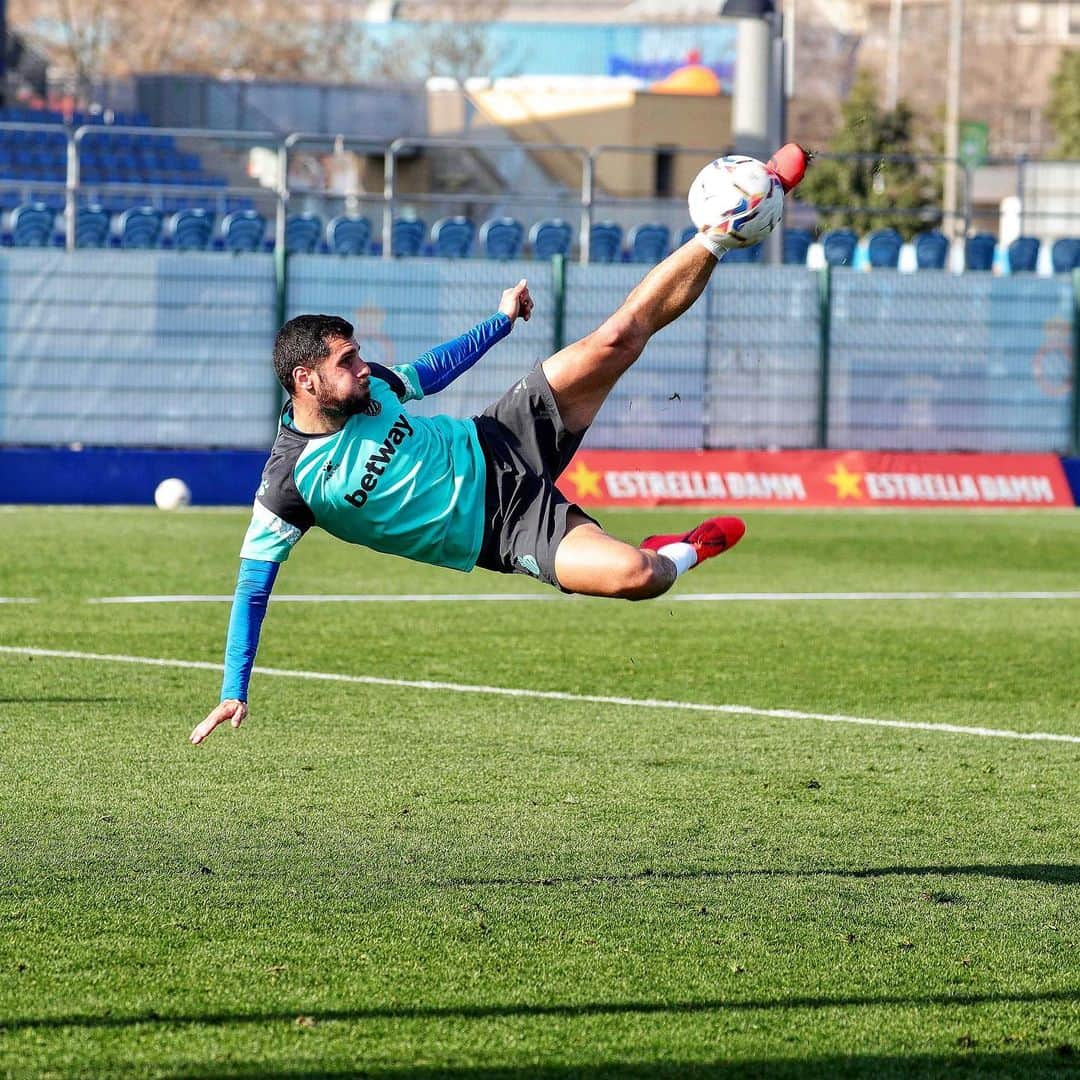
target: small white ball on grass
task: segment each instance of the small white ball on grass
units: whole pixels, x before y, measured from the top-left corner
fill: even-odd
[[[163,510],[175,510],[189,505],[191,501],[191,491],[184,481],[178,478],[167,478],[157,485],[154,495],[155,506]]]

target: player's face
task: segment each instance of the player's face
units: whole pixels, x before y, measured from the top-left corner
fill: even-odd
[[[363,411],[370,401],[370,369],[361,357],[355,340],[331,339],[329,343],[329,355],[318,364],[311,377],[317,403],[324,414],[337,418],[346,418]]]

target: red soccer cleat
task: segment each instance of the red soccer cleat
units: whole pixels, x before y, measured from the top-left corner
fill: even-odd
[[[698,563],[727,551],[741,539],[746,529],[745,523],[737,517],[716,517],[705,521],[688,533],[650,536],[641,542],[640,547],[655,550],[672,543],[683,542],[691,544],[696,550]]]
[[[783,186],[785,193],[789,192],[797,186],[803,178],[808,164],[813,156],[796,143],[788,143],[779,149],[770,159],[766,167],[776,173]]]

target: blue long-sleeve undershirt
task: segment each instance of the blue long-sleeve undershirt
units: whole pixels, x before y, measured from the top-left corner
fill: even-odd
[[[471,367],[495,344],[507,336],[512,328],[512,320],[502,312],[497,312],[464,334],[429,350],[412,363],[424,394],[428,395],[442,390]]]
[[[268,601],[280,564],[273,562],[243,558],[241,561],[229,624],[224,663],[225,670],[221,694],[221,701],[232,699],[247,701],[250,677],[257,649],[262,623],[266,613]]]

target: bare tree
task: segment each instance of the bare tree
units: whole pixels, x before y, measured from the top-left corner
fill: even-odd
[[[10,22],[70,74],[81,97],[100,78],[149,71],[178,71],[241,74],[252,77],[348,82],[356,80],[364,35],[361,25],[351,20],[335,0],[309,0],[300,7],[289,0],[137,0],[11,0]]]
[[[92,82],[103,73],[107,65],[109,44],[113,36],[112,17],[115,5],[112,0],[13,0],[9,8],[9,22],[21,30],[31,44],[58,58],[70,73],[80,95],[85,94]]]

